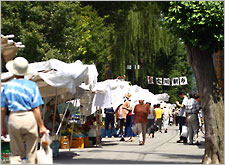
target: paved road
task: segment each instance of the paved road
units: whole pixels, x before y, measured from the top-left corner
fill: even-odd
[[[178,140],[179,135],[177,126],[170,126],[167,134],[158,132],[155,134],[155,138],[151,138],[147,137],[145,145],[142,146],[138,145],[138,137],[135,138],[134,142],[120,142],[118,138],[107,138],[109,139],[103,138],[102,141],[102,146],[98,147],[79,149],[71,149],[70,153],[67,149],[61,149],[58,157],[54,159],[54,164],[201,164],[202,157],[204,153],[204,148],[205,146],[203,134],[200,133],[199,138],[201,144],[200,146],[184,144],[179,144],[175,142]]]

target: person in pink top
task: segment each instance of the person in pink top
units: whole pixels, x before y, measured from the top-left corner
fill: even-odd
[[[132,120],[132,124],[134,121],[135,120],[137,128],[137,130],[139,137],[139,145],[144,145],[146,137],[146,129],[148,121],[148,119],[147,118],[150,113],[150,106],[148,104],[144,104],[144,100],[139,100],[139,104],[136,105],[134,109],[134,120]]]

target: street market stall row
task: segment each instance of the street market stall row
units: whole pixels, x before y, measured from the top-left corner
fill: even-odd
[[[147,102],[151,102],[152,105],[168,101],[169,97],[168,94],[163,94],[155,95],[147,90],[135,85],[129,85],[129,82],[117,79],[113,80],[106,80],[102,82],[97,82],[98,73],[95,65],[83,65],[81,61],[77,61],[74,63],[68,64],[52,58],[51,60],[42,62],[33,63],[29,64],[33,67],[33,72],[25,77],[35,82],[36,82],[39,88],[44,101],[43,112],[43,118],[47,120],[53,120],[51,127],[53,141],[61,138],[62,133],[68,136],[70,140],[68,148],[70,149],[72,144],[72,139],[74,138],[84,130],[86,130],[88,136],[91,137],[96,138],[95,143],[100,145],[101,137],[101,131],[102,115],[104,118],[103,108],[113,107],[115,110],[124,100],[124,96],[128,93],[132,94],[131,98],[133,106],[136,105],[139,99],[143,99]],[[1,78],[2,84],[0,85],[4,88],[4,84],[13,78],[13,75],[7,72],[2,74]],[[68,102],[69,101],[73,108],[79,110],[79,114],[77,117],[73,112],[73,110],[68,110],[68,106],[64,106],[64,103]],[[63,132],[63,123],[66,119],[70,126],[67,133]],[[62,113],[57,119],[58,105],[63,103],[62,109]],[[49,112],[49,117],[44,115]],[[77,124],[77,120],[81,120],[79,124]],[[67,140],[63,135],[62,139]],[[66,115],[69,111],[70,116]],[[72,120],[68,120],[69,117]]]

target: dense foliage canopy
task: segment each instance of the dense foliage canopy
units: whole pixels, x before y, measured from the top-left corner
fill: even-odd
[[[168,14],[165,18],[165,23],[170,29],[173,32],[183,39],[187,45],[194,47],[198,47],[204,50],[209,50],[212,52],[224,48],[224,1],[186,1],[180,2],[172,1],[168,10]]]
[[[132,81],[132,75],[131,71],[127,70],[127,65],[140,65],[140,69],[134,71],[135,75],[134,80],[136,84],[140,85],[144,88],[149,88],[151,92],[156,93],[168,92],[172,97],[171,101],[174,102],[177,96],[178,88],[185,88],[188,92],[192,87],[192,80],[190,76],[192,72],[188,63],[187,56],[184,45],[180,39],[170,33],[168,28],[163,27],[162,2],[93,2],[89,1],[83,2],[43,2],[27,1],[25,2],[2,2],[2,14],[1,27],[2,34],[15,34],[15,41],[20,41],[27,47],[23,50],[19,51],[18,55],[26,57],[31,62],[40,61],[55,58],[67,62],[73,62],[79,59],[84,63],[88,64],[95,63],[99,73],[99,81],[109,78],[115,78],[120,75],[127,75],[126,80]],[[179,87],[151,85],[147,85],[147,76],[170,78],[183,76],[187,76],[189,85]]]
[[[129,80],[132,81],[132,71],[127,70],[127,65],[139,65],[140,69],[135,69],[135,83],[145,88],[149,88],[151,92],[155,93],[159,93],[166,92],[171,96],[171,102],[174,102],[177,98],[177,92],[179,88],[183,88],[187,91],[191,90],[192,86],[192,81],[191,76],[192,72],[189,65],[185,48],[185,45],[176,37],[170,33],[168,29],[163,27],[163,16],[161,10],[161,3],[153,2],[137,2],[132,4],[128,11],[121,13],[124,18],[123,22],[118,26],[115,27],[115,32],[113,40],[113,52],[112,69],[114,74],[120,75],[126,74]],[[159,77],[166,78],[170,78],[183,76],[187,76],[189,85],[187,86],[181,86],[173,87],[169,86],[149,85],[147,83],[147,76]],[[124,6],[129,6],[127,5],[121,5]],[[126,3],[130,2],[123,2]]]
[[[27,47],[22,51],[20,51],[18,55],[26,57],[31,62],[39,61],[54,58],[67,62],[74,62],[78,59],[87,64],[95,63],[97,66],[100,73],[100,79],[104,79],[104,73],[106,64],[106,61],[110,61],[111,52],[110,40],[111,29],[110,26],[105,27],[104,18],[99,17],[96,11],[89,6],[82,7],[79,2],[2,2],[2,28],[1,30],[3,34],[9,34],[13,33],[16,37],[15,39],[20,41]]]

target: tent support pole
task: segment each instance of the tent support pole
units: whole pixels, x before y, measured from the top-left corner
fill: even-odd
[[[98,107],[96,107],[96,148],[98,145]]]
[[[99,137],[99,131],[101,131],[99,127],[100,127],[100,115],[99,111],[102,109],[99,107],[97,108],[96,106],[96,148],[98,145],[101,146],[100,139],[101,134]]]
[[[70,104],[68,104],[64,113],[63,112],[63,116],[61,120],[60,124],[56,133],[57,136],[61,128],[62,124],[62,122],[63,122],[68,109]]]
[[[58,88],[56,88],[56,98],[54,111],[53,124],[52,132],[54,135],[55,128],[54,130],[55,124],[56,110],[57,109],[58,101],[58,95],[57,97],[58,93]]]
[[[43,114],[42,118],[44,122],[46,110],[47,108],[46,109],[47,101],[47,97],[45,97],[44,100],[44,105],[43,113],[42,116]]]
[[[65,106],[64,106],[66,98],[66,87],[65,89],[64,98],[63,103],[63,107],[61,108],[63,108],[62,112],[64,112],[61,114],[64,114]],[[61,128],[60,130],[60,136],[61,134]],[[58,129],[57,132],[58,134]],[[60,123],[61,125],[61,122]]]
[[[76,96],[74,101],[75,105],[74,103],[73,105],[76,110],[77,103],[77,99],[78,97],[79,87],[76,92]],[[70,141],[69,152],[71,149],[72,141],[73,131],[74,127],[74,123],[72,123],[72,129]],[[76,100],[76,101],[75,102],[75,100]]]

